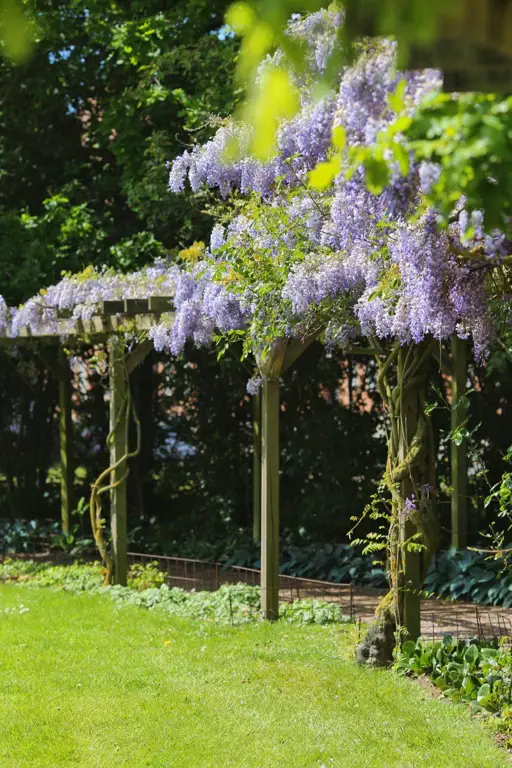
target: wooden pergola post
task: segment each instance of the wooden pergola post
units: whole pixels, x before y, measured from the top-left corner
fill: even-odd
[[[267,354],[257,361],[263,378],[262,391],[261,418],[262,427],[261,440],[261,608],[263,619],[276,620],[279,614],[279,422],[280,400],[280,381],[287,344],[286,340],[277,340]]]
[[[400,521],[400,535],[402,550],[403,565],[402,602],[402,624],[406,628],[408,638],[415,640],[421,636],[421,599],[420,595],[421,585],[420,552],[412,551],[404,544],[418,533],[418,528],[409,518],[402,514]],[[399,417],[398,456],[400,463],[405,461],[416,432],[420,415],[421,402],[417,391],[413,388],[402,395],[401,412]],[[400,482],[401,488],[401,495],[403,499],[414,498],[416,490],[412,476],[407,473]],[[398,356],[398,381],[403,381],[403,372],[408,351],[402,347]]]
[[[279,615],[279,425],[280,403],[280,377],[315,340],[316,335],[312,335],[303,341],[279,339],[273,345],[269,352],[258,358],[258,365],[263,379],[261,412],[262,434],[261,445],[261,607],[263,618],[269,620],[276,620]]]
[[[61,529],[63,534],[69,535],[71,527],[71,518],[74,505],[74,470],[73,447],[72,409],[71,396],[72,392],[69,367],[66,356],[60,344],[56,348],[53,344],[49,346],[42,345],[37,353],[58,382],[59,437],[59,452],[61,475],[60,487],[61,491]]]
[[[421,602],[420,553],[407,550],[409,549],[405,548],[403,554],[404,585],[403,602],[403,625],[407,631],[407,638],[415,640],[421,636]],[[402,541],[407,541],[418,532],[417,527],[410,521],[408,520],[403,523],[401,533]]]
[[[467,440],[465,439],[458,445],[451,440],[451,463],[452,485],[451,508],[451,544],[458,549],[467,547],[468,528],[467,513],[467,453],[468,449]],[[467,420],[467,409],[459,405],[459,399],[465,395],[467,380],[467,342],[454,335],[451,342],[452,354],[452,366],[451,389],[452,394],[451,423],[452,432],[460,427]]]
[[[262,434],[261,511],[261,604],[263,618],[270,620],[277,620],[279,612],[279,429],[280,387],[279,378],[266,378],[263,383]]]
[[[59,427],[60,449],[61,481],[61,518],[62,532],[67,536],[70,532],[71,517],[74,506],[74,472],[73,449],[73,437],[71,391],[71,384],[68,365],[65,353],[59,345],[58,351],[59,389]]]
[[[259,543],[261,538],[261,409],[261,396],[259,392],[253,395],[252,402],[253,414],[252,418],[253,436],[253,543]]]
[[[127,462],[122,460],[128,453],[127,394],[127,375],[125,363],[124,346],[123,340],[114,335],[109,342],[110,419],[110,466],[115,467],[111,474],[111,522],[112,546],[114,565],[114,583],[125,586],[127,582],[127,501],[126,484]]]

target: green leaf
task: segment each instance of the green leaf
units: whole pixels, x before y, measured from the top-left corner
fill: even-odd
[[[484,503],[484,508],[486,508],[490,505],[493,500],[497,495],[497,493],[495,492],[486,497]]]
[[[410,656],[414,655],[414,652],[416,648],[416,644],[413,640],[408,640],[402,644],[401,649],[401,653],[405,656]]]
[[[385,160],[377,155],[368,155],[364,161],[364,165],[366,176],[366,183],[369,191],[376,195],[382,192],[389,182],[390,178],[390,172],[389,167]]]
[[[485,707],[485,701],[487,701],[491,694],[491,687],[487,682],[480,687],[478,691],[477,698],[478,703]]]
[[[332,134],[332,141],[333,147],[341,153],[344,149],[346,145],[346,132],[343,126],[339,125],[333,129]]]
[[[327,161],[318,163],[316,167],[308,173],[308,183],[312,188],[320,191],[328,188],[332,183],[339,172],[341,167],[340,157],[336,156]]]
[[[407,152],[401,144],[395,141],[392,146],[393,155],[395,159],[399,165],[400,171],[404,176],[408,174],[409,170],[409,156]]]
[[[389,105],[394,111],[398,113],[402,111],[405,107],[405,100],[404,98],[407,84],[405,79],[401,79],[398,84],[395,92],[388,96],[388,101]]]
[[[480,655],[485,659],[491,659],[496,658],[499,654],[499,653],[498,649],[490,648],[481,648],[480,651]]]
[[[464,658],[468,663],[473,664],[478,660],[479,652],[477,646],[472,644],[465,650]]]
[[[392,138],[399,133],[403,133],[407,131],[411,125],[412,121],[411,117],[405,115],[401,115],[398,119],[393,122],[387,129],[385,133],[388,138]]]

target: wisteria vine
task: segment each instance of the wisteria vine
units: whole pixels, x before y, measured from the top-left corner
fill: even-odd
[[[159,262],[129,276],[89,270],[79,276],[68,276],[18,309],[8,308],[0,296],[0,332],[15,337],[27,326],[35,335],[71,329],[77,319],[90,319],[103,300],[173,294],[175,306],[174,323],[164,321],[149,332],[157,349],[179,355],[188,339],[199,345],[209,344],[215,334],[244,330],[249,349],[259,349],[275,335],[298,336],[312,327],[323,327],[328,344],[344,344],[356,335],[416,344],[429,336],[441,341],[454,333],[473,338],[477,355],[484,355],[494,335],[494,320],[490,308],[487,276],[508,251],[503,234],[483,235],[480,213],[468,214],[460,200],[450,230],[440,230],[426,198],[440,171],[431,162],[416,163],[408,156],[406,172],[397,159],[394,173],[378,194],[370,190],[363,165],[354,169],[352,159],[358,148],[371,145],[375,137],[415,110],[423,97],[441,87],[438,71],[398,72],[395,66],[395,45],[387,40],[361,46],[356,63],[342,68],[331,91],[317,98],[314,77],[325,68],[343,14],[324,10],[305,18],[293,17],[288,33],[309,46],[309,70],[297,73],[296,82],[301,106],[297,116],[280,122],[277,153],[266,163],[250,155],[250,128],[232,120],[221,127],[210,141],[186,151],[171,163],[168,187],[175,193],[207,185],[225,198],[235,197],[236,203],[213,228],[209,247],[198,251],[192,265]],[[342,128],[346,144],[332,185],[312,190],[309,180],[311,171],[332,157],[332,131]],[[279,65],[281,52],[266,60],[261,71]],[[400,147],[403,137],[398,129],[393,143]]]

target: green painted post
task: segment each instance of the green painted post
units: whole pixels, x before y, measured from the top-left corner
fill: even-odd
[[[254,543],[259,543],[261,536],[261,395],[258,393],[252,396],[253,418],[253,539]]]
[[[410,639],[416,640],[421,635],[421,600],[420,596],[421,582],[420,556],[419,552],[411,552],[404,546],[402,550],[403,568],[402,622]],[[398,440],[399,460],[404,461],[409,452],[409,448],[416,432],[421,404],[418,390],[413,387],[402,396]],[[400,529],[400,535],[402,543],[409,540],[418,532],[416,525],[407,519],[402,519]],[[412,477],[406,475],[401,482],[401,492],[402,498],[414,498],[416,490]],[[408,349],[405,347],[400,350],[398,362],[398,381],[403,380],[403,372]]]
[[[68,535],[70,531],[71,516],[74,505],[74,476],[73,453],[73,436],[70,374],[66,356],[60,345],[58,350],[59,392],[59,427],[60,449],[61,481],[61,524],[63,534]]]
[[[110,411],[110,459],[111,467],[121,462],[111,473],[111,483],[113,487],[111,493],[111,522],[112,544],[114,564],[114,583],[125,586],[127,582],[127,504],[126,481],[127,466],[126,461],[120,460],[127,454],[128,446],[128,435],[126,414],[127,400],[127,375],[125,366],[124,345],[121,339],[114,337],[110,340],[109,347]]]
[[[420,637],[421,631],[421,601],[420,592],[421,588],[420,567],[420,557],[419,553],[405,550],[403,554],[404,562],[404,587],[405,589],[403,599],[403,624],[407,631],[408,638],[415,640]],[[416,526],[409,521],[406,521],[403,526],[402,535],[406,541],[417,532]]]
[[[263,617],[268,620],[277,620],[279,613],[279,413],[280,403],[279,378],[264,378],[262,389],[262,460],[261,483],[261,605]]]
[[[467,499],[468,495],[467,482],[467,452],[468,448],[467,439],[457,446],[452,439],[451,444],[451,463],[452,485],[451,508],[451,545],[461,550],[467,546],[468,525],[467,518]],[[460,427],[467,420],[467,409],[457,406],[459,399],[465,395],[467,380],[467,343],[454,335],[451,342],[453,371],[451,381],[452,398],[451,425],[452,431]]]

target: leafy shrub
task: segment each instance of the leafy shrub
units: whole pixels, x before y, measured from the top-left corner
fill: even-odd
[[[83,538],[79,532],[79,527],[75,526],[73,531],[66,535],[61,532],[60,521],[48,521],[0,518],[0,553],[4,554],[27,553],[33,553],[54,550],[60,550],[75,555],[80,555],[89,551],[94,551],[94,541],[90,538]]]
[[[47,562],[38,562],[30,560],[20,560],[8,559],[0,564],[0,581],[16,581],[22,583],[28,583],[33,586],[61,588],[72,592],[96,591],[104,584],[104,569],[99,563],[85,564],[78,564],[57,566]]]
[[[504,607],[512,607],[512,570],[503,567],[503,563],[478,552],[452,549],[439,553],[435,558],[423,586],[425,590],[438,596],[453,599],[461,599],[480,604],[500,605]]]
[[[158,562],[156,561],[147,564],[137,563],[131,565],[129,570],[127,583],[129,588],[141,591],[151,588],[159,588],[165,581],[165,575],[158,567]]]
[[[503,718],[512,717],[512,652],[510,648],[481,643],[477,641],[456,641],[450,636],[445,636],[441,642],[406,641],[397,656],[396,667],[399,673],[416,675],[426,674],[441,691],[447,697],[454,701],[468,702],[474,712],[500,713]]]
[[[383,566],[374,564],[374,557],[360,554],[357,549],[346,543],[329,544],[319,547],[312,544],[302,546],[285,541],[281,543],[280,558],[280,573],[285,575],[344,583],[351,582],[355,584],[377,588],[387,586],[386,572]],[[225,565],[260,568],[260,548],[251,542],[247,542],[241,546],[227,548],[219,554],[217,559]]]
[[[348,621],[347,617],[343,616],[339,606],[334,603],[327,603],[314,599],[302,599],[288,603],[280,604],[279,617],[291,623],[312,624],[329,624]]]
[[[0,518],[0,552],[5,554],[10,553],[33,553],[49,546],[51,538],[59,532],[59,524],[56,522],[50,522],[46,523],[38,520],[30,520],[10,519]]]
[[[108,592],[110,597],[117,602],[132,604],[149,609],[157,609],[164,610],[172,615],[222,623],[239,624],[257,620],[259,616],[259,608],[260,592],[259,588],[245,585],[224,585],[214,592],[188,592],[176,587],[170,588],[165,584],[158,588],[151,588],[138,592],[126,587],[116,586],[109,588]]]

